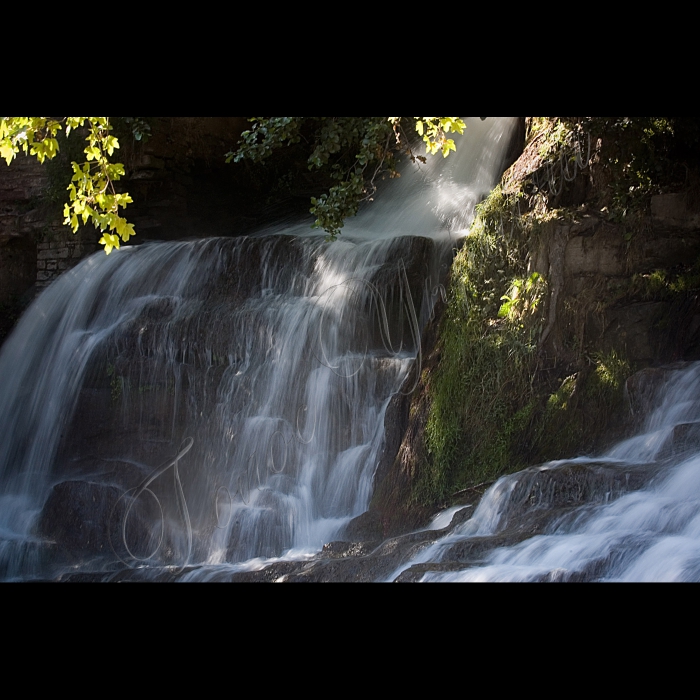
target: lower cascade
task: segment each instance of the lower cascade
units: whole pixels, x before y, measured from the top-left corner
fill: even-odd
[[[318,550],[368,506],[387,402],[401,387],[417,354],[422,295],[411,291],[408,277],[426,276],[421,266],[435,254],[431,240],[416,237],[359,244],[343,242],[329,246],[320,238],[268,237],[145,246],[114,257],[95,256],[63,278],[37,303],[3,356],[15,370],[2,405],[4,484],[3,530],[17,531],[16,512],[26,517],[46,499],[47,487],[57,481],[37,522],[38,532],[78,556],[117,555],[124,565],[184,566],[196,562],[214,564],[277,556],[294,549]],[[29,564],[13,559],[35,555],[24,546],[4,558],[11,576]],[[17,545],[11,536],[2,545],[11,551]],[[85,522],[78,529],[70,518]]]
[[[552,463],[501,479],[485,496],[471,518],[461,521],[390,574],[389,580],[437,582],[554,582],[563,581],[678,582],[700,582],[700,370],[700,363],[664,371],[665,380],[657,391],[656,406],[647,419],[641,435],[620,444],[601,458]]]

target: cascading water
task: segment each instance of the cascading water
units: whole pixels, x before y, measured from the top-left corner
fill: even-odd
[[[642,434],[619,445],[603,457],[555,463],[503,478],[487,493],[471,519],[456,528],[394,571],[388,579],[440,582],[581,581],[680,582],[700,581],[700,364],[671,371]]]
[[[302,226],[246,238],[145,245],[108,256],[97,254],[58,280],[32,306],[0,353],[0,579],[58,578],[65,572],[111,572],[127,567],[152,570],[196,568],[194,576],[205,579],[222,567],[255,567],[263,560],[315,553],[368,507],[383,433],[384,412],[420,353],[420,329],[428,318],[456,236],[468,225],[475,204],[496,184],[515,118],[472,119],[456,155],[438,177],[428,169],[405,176],[396,188],[346,228],[341,241],[331,245]]]

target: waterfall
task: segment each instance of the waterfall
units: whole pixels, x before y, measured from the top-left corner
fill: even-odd
[[[219,567],[250,567],[252,562],[312,556],[368,508],[382,439],[385,410],[420,356],[420,336],[453,253],[454,242],[470,224],[474,206],[498,182],[515,118],[470,119],[455,156],[446,162],[408,170],[397,184],[347,226],[341,240],[331,245],[305,225],[270,229],[250,237],[146,244],[85,260],[47,289],[27,312],[0,352],[0,579],[59,578],[65,571],[112,572],[127,568],[212,571]]]
[[[569,581],[700,582],[700,363],[666,372],[666,380],[658,392],[656,404],[640,434],[600,457],[558,462],[504,477],[487,492],[474,515],[392,573],[389,579],[420,580],[428,582],[514,582]]]

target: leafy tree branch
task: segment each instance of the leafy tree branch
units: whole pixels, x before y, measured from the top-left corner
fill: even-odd
[[[119,212],[133,201],[127,193],[118,194],[114,185],[125,173],[123,165],[109,161],[119,146],[118,138],[111,134],[112,128],[109,117],[0,117],[0,155],[9,165],[20,152],[36,157],[40,163],[55,158],[59,151],[58,133],[64,129],[67,136],[74,130],[83,128],[87,130],[85,153],[86,158],[84,163],[72,162],[73,176],[68,188],[69,201],[64,208],[65,223],[76,233],[81,222],[86,225],[89,221],[104,234],[100,241],[108,254],[122,242],[127,242],[134,234],[134,227]]]
[[[243,134],[237,150],[227,154],[227,162],[247,160],[262,163],[278,150],[299,144],[308,149],[308,170],[327,173],[332,183],[327,192],[311,200],[311,212],[316,218],[314,227],[326,231],[330,240],[340,235],[345,219],[356,214],[361,203],[374,197],[379,179],[399,177],[396,158],[401,152],[424,163],[427,157],[413,153],[415,133],[423,140],[427,156],[441,153],[445,157],[457,149],[450,134],[462,134],[467,126],[460,117],[251,117],[252,127]],[[56,157],[59,151],[58,133],[62,131],[68,136],[77,130],[85,135],[84,162],[72,162],[72,179],[68,187],[69,199],[64,208],[64,223],[74,231],[90,222],[102,233],[101,243],[107,254],[135,235],[134,227],[121,213],[132,200],[128,193],[118,193],[115,185],[125,174],[124,165],[110,161],[119,146],[109,117],[0,117],[0,155],[9,165],[21,151],[43,163]],[[141,117],[125,117],[137,141],[149,137],[150,127]]]
[[[396,167],[396,156],[403,151],[413,160],[425,161],[425,156],[418,156],[413,152],[411,130],[422,138],[426,148],[426,156],[442,153],[445,158],[456,149],[454,140],[448,137],[450,133],[462,134],[467,126],[460,117],[250,117],[252,127],[243,134],[237,150],[227,154],[227,162],[239,162],[246,160],[259,163],[263,162],[280,149],[302,144],[309,150],[308,167],[311,171],[327,171],[333,184],[326,193],[311,200],[311,212],[316,218],[313,228],[324,229],[332,241],[340,234],[346,218],[356,215],[361,203],[372,199],[376,193],[378,180],[383,177],[400,177]]]

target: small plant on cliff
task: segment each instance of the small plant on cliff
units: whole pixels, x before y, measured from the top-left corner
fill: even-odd
[[[534,273],[527,279],[515,279],[508,293],[500,299],[504,302],[497,316],[501,319],[508,319],[511,323],[524,322],[535,313],[543,298],[544,281],[540,273]]]

